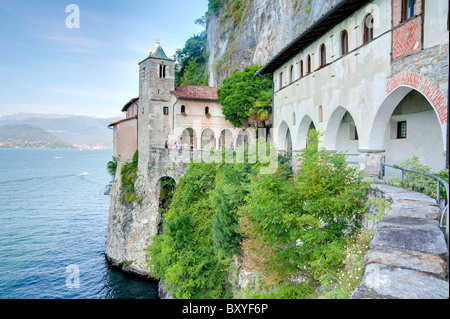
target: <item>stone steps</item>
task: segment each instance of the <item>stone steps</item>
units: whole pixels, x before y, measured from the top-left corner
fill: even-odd
[[[372,193],[380,194],[391,203],[392,211],[380,221],[376,234],[370,245],[370,252],[365,256],[366,267],[364,276],[359,288],[356,289],[351,298],[356,299],[449,299],[449,285],[447,275],[448,250],[443,233],[439,226],[438,220],[441,212],[434,199],[422,194],[383,184],[371,185]]]

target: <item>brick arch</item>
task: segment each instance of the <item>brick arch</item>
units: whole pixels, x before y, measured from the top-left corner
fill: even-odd
[[[415,89],[422,93],[429,101],[435,110],[439,118],[441,125],[447,123],[447,102],[445,97],[436,85],[426,77],[422,75],[417,73],[404,71],[396,75],[388,81],[387,86],[387,91],[388,95],[392,92],[397,88],[401,86],[407,86]]]

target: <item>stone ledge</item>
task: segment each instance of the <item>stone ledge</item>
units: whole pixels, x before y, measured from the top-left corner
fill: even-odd
[[[381,220],[375,236],[370,245],[371,250],[365,257],[366,267],[364,276],[360,286],[353,292],[352,299],[449,299],[449,287],[447,275],[447,268],[448,248],[445,241],[445,237],[437,222],[441,213],[440,208],[433,199],[425,195],[384,184],[371,185],[371,195],[381,195],[391,203],[392,209],[389,214]]]
[[[401,268],[393,268],[379,264],[368,264],[366,268],[365,274],[359,289],[365,292],[364,299],[411,299],[448,299],[449,295],[449,290],[448,282],[420,272]],[[352,295],[352,299],[362,294],[359,292]]]
[[[378,229],[370,245],[370,249],[382,249],[384,250],[389,249],[404,250],[417,251],[431,254],[433,255],[445,257],[447,251],[445,242],[442,231],[440,229],[432,231],[426,230],[419,230],[412,228],[383,227]]]
[[[413,251],[392,250],[387,251],[383,250],[372,250],[366,255],[365,260],[366,265],[374,263],[388,266],[392,268],[401,268],[418,271],[431,274],[441,279],[445,279],[446,275],[446,262],[441,258],[430,254]]]

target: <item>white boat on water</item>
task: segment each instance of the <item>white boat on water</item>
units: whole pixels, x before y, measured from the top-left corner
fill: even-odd
[[[89,174],[86,172],[84,172],[79,175],[80,176],[86,176]]]

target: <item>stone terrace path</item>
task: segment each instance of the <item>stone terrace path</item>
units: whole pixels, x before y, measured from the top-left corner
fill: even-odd
[[[371,186],[373,193],[381,195],[391,204],[392,210],[380,222],[375,236],[370,245],[370,252],[365,256],[366,264],[365,273],[360,287],[356,289],[351,298],[356,299],[445,299],[449,298],[449,288],[448,277],[446,279],[448,251],[444,235],[439,226],[439,219],[441,211],[435,200],[423,194],[383,184],[375,184]]]

